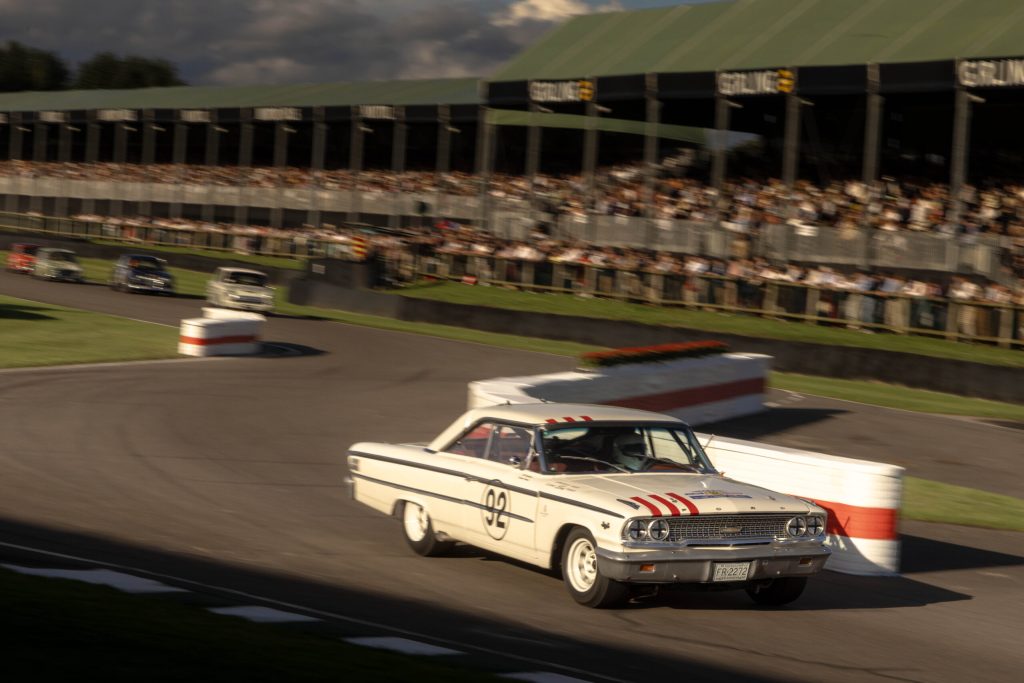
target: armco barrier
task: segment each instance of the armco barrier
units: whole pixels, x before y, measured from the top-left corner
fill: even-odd
[[[903,467],[847,458],[748,441],[700,435],[716,468],[733,479],[810,499],[829,511],[828,544],[834,552],[826,568],[843,573],[865,575],[890,575],[899,572],[898,512],[901,504]],[[569,378],[573,373],[475,381],[469,384],[469,407],[534,402],[542,398],[552,398],[537,389]],[[615,385],[617,389],[638,396],[651,387],[644,372],[637,372],[639,379],[635,388],[628,385],[628,372],[644,366],[620,366]],[[586,400],[593,403],[610,403],[595,393],[588,396],[560,400]],[[588,384],[576,382],[581,389]],[[683,411],[670,411],[679,416]]]
[[[252,355],[260,352],[261,348],[260,338],[265,318],[259,314],[207,307],[203,309],[204,317],[181,320],[178,353],[183,355],[200,357],[226,355]]]
[[[725,354],[638,365],[627,365],[525,377],[496,379],[470,383],[470,407],[494,404],[490,397],[499,394],[511,385],[531,399],[570,403],[597,403],[656,411],[669,414],[696,425],[753,414],[763,410],[763,398],[771,357],[759,354],[729,353]]]

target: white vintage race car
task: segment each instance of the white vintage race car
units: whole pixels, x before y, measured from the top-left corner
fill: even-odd
[[[595,608],[623,602],[636,589],[664,584],[695,584],[713,588],[744,588],[758,604],[779,605],[793,601],[803,592],[807,578],[823,569],[830,552],[825,546],[826,511],[808,501],[725,478],[716,472],[692,430],[680,420],[658,413],[598,405],[539,403],[480,408],[468,411],[427,446],[356,443],[347,454],[352,497],[382,512],[400,517],[407,542],[419,555],[440,555],[458,541],[539,566],[561,570],[567,589],[577,602]]]

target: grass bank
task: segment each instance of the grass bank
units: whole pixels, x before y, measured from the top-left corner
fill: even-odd
[[[1018,498],[912,477],[905,477],[903,506],[901,512],[903,519],[1024,532],[1024,500]]]
[[[512,310],[618,320],[654,325],[685,328],[744,336],[903,352],[926,356],[1024,368],[1024,351],[953,342],[935,338],[889,334],[869,334],[844,328],[774,320],[747,315],[688,310],[680,308],[628,303],[609,299],[585,298],[567,294],[525,292],[497,287],[483,287],[444,282],[418,285],[391,292],[397,295],[453,303],[483,306]]]
[[[62,681],[83,680],[173,682],[192,680],[215,681],[417,681],[474,681],[500,680],[481,671],[472,671],[431,659],[411,657],[350,645],[335,637],[314,634],[280,626],[257,624],[214,614],[164,598],[127,595],[112,589],[66,580],[25,576],[0,568],[0,612],[9,628],[4,638],[4,671],[7,681]]]
[[[7,368],[168,358],[176,357],[178,331],[173,328],[48,304],[37,303],[0,295],[0,367]]]

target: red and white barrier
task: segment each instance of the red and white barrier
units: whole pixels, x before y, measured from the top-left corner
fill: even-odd
[[[732,479],[810,499],[828,511],[828,545],[834,550],[826,568],[843,573],[867,575],[897,574],[899,567],[900,542],[897,528],[901,504],[903,468],[894,465],[847,458],[749,441],[700,435],[701,443],[708,443],[707,452],[716,468]]]
[[[261,349],[260,337],[265,319],[262,315],[247,312],[231,311],[215,308],[203,308],[205,317],[181,320],[178,353],[183,355],[200,357],[226,355],[250,355],[259,353]]]
[[[472,382],[469,387],[469,408],[500,404],[508,400],[514,403],[541,400],[572,403],[596,403],[649,410],[669,414],[695,425],[753,414],[764,410],[763,400],[771,357],[758,354],[728,353],[697,358],[688,358],[656,363],[634,364],[533,376],[502,378]],[[502,394],[511,390],[513,395],[507,397]]]
[[[901,503],[903,467],[847,458],[747,441],[701,435],[715,467],[730,478],[812,500],[829,511],[828,545],[834,550],[826,568],[843,573],[865,575],[890,575],[898,572],[900,547],[897,525]],[[770,357],[743,354],[725,354],[716,357],[608,368],[597,373],[573,372],[478,381],[469,384],[468,407],[549,401],[595,403],[633,407],[671,414],[694,424],[744,415],[762,410],[764,379]],[[703,367],[681,365],[704,360]],[[709,362],[732,357],[732,362]],[[760,385],[754,369],[760,366]],[[740,395],[722,396],[735,390]]]

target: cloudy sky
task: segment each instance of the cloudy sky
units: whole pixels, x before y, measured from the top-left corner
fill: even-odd
[[[100,51],[165,58],[178,65],[181,76],[191,84],[289,83],[485,75],[568,16],[590,12],[665,6],[700,0],[0,0],[0,41],[13,40],[55,52],[72,65]]]

